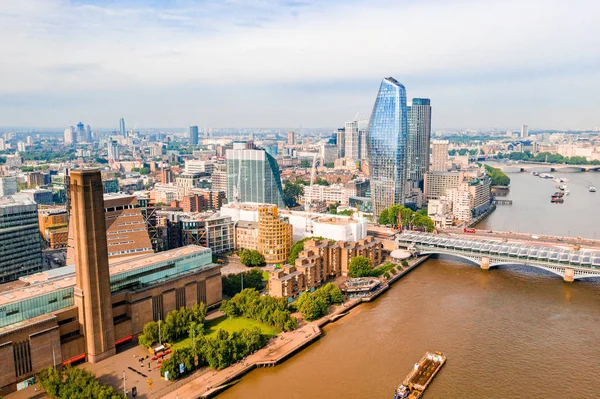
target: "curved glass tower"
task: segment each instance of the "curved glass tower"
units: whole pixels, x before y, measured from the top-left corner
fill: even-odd
[[[375,102],[369,123],[367,141],[367,147],[369,162],[371,192],[374,216],[378,217],[383,209],[395,204],[403,204],[405,196],[405,188],[407,177],[406,151],[408,138],[408,131],[406,97],[406,91],[404,86],[392,77],[383,79]]]

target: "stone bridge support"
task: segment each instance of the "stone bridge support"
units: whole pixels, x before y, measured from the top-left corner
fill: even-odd
[[[563,278],[565,282],[573,282],[574,280],[574,269],[566,268],[565,269],[563,277]]]
[[[490,266],[490,261],[489,257],[483,256],[481,259],[480,268],[484,270],[489,270]]]

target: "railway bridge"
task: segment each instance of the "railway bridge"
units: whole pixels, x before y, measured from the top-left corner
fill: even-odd
[[[600,251],[588,249],[580,249],[576,250],[569,246],[548,244],[532,245],[526,242],[498,240],[485,238],[451,237],[428,233],[407,231],[396,235],[396,243],[401,247],[406,248],[420,255],[433,254],[451,256],[477,265],[485,270],[500,266],[527,266],[547,271],[561,277],[567,282],[585,278],[600,278]]]

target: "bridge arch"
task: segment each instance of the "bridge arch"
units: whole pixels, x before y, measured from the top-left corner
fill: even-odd
[[[548,272],[558,276],[562,278],[564,275],[564,268],[560,267],[540,266],[542,265],[523,263],[525,262],[490,262],[489,268],[495,268],[500,266],[515,267],[523,267],[534,268],[544,270]]]
[[[431,255],[438,259],[442,259],[459,260],[472,265],[480,266],[480,260],[475,257],[471,257],[459,254],[451,254],[443,252],[429,251],[420,251],[419,254],[422,255]]]

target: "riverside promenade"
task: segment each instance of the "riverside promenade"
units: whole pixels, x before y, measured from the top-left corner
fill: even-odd
[[[275,337],[263,348],[239,362],[221,371],[212,370],[186,381],[185,385],[176,387],[167,394],[163,389],[160,396],[169,399],[187,399],[210,398],[215,396],[244,375],[257,367],[269,367],[277,365],[316,340],[322,336],[321,328],[329,323],[334,322],[345,315],[352,309],[362,303],[372,301],[388,289],[394,283],[423,263],[429,256],[412,259],[409,263],[409,267],[383,283],[381,288],[371,296],[367,298],[359,298],[346,301],[342,305],[333,307],[332,312],[321,318],[312,322],[304,324],[294,331],[281,333]]]

